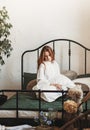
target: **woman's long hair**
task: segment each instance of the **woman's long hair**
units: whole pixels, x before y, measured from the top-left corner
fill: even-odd
[[[54,52],[50,46],[44,46],[41,51],[40,56],[38,60],[38,69],[41,63],[44,63],[45,59],[44,54],[46,51],[48,52],[52,59],[51,61],[53,61],[55,58]]]

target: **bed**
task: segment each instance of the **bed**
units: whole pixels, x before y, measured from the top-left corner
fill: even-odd
[[[34,120],[34,116],[35,117],[39,116],[39,112],[42,111],[48,111],[48,108],[53,108],[53,112],[58,112],[58,116],[55,118],[59,118],[61,121],[63,118],[63,102],[67,100],[68,97],[64,95],[66,95],[67,91],[58,91],[62,93],[62,97],[59,98],[55,101],[50,103],[46,102],[40,98],[40,94],[44,91],[37,90],[39,91],[33,90],[30,89],[35,85],[37,70],[37,60],[39,56],[41,49],[43,46],[48,45],[52,47],[55,53],[55,57],[59,64],[60,65],[61,73],[65,75],[75,82],[81,84],[85,96],[87,94],[90,88],[90,71],[89,66],[90,49],[77,42],[73,40],[67,39],[54,39],[43,44],[37,48],[32,50],[27,50],[24,52],[23,53],[21,57],[21,90],[1,90],[2,95],[4,95],[8,93],[11,93],[12,96],[8,98],[5,102],[0,105],[0,121],[2,125],[6,125],[8,126],[25,124],[26,123],[32,125],[37,125]],[[88,100],[87,102],[83,104],[83,112],[88,110],[89,108],[90,110],[90,101]],[[36,98],[35,93],[35,92],[39,93],[39,98]],[[50,93],[53,91],[45,91]],[[76,62],[75,60],[76,58]]]

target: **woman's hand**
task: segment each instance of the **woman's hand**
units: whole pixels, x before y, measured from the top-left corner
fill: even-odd
[[[55,86],[57,89],[62,90],[62,85],[58,84],[49,84]]]

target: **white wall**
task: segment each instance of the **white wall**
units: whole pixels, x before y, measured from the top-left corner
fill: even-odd
[[[90,48],[90,42],[89,44],[90,38],[90,0],[0,0],[0,7],[5,6],[9,13],[10,19],[11,24],[12,22],[13,28],[11,33],[11,37],[12,43],[14,49],[12,53],[11,57],[6,60],[6,64],[1,68],[2,70],[0,73],[0,88],[2,89],[9,88],[16,89],[20,88],[21,84],[21,55],[25,50],[29,49],[33,49],[37,47],[47,41],[50,40],[58,38],[68,38],[80,42],[85,46]]]

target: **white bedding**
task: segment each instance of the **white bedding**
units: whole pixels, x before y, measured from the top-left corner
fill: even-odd
[[[90,90],[90,77],[87,77],[83,78],[78,78],[72,81],[75,83],[76,82],[86,84],[89,88]]]

